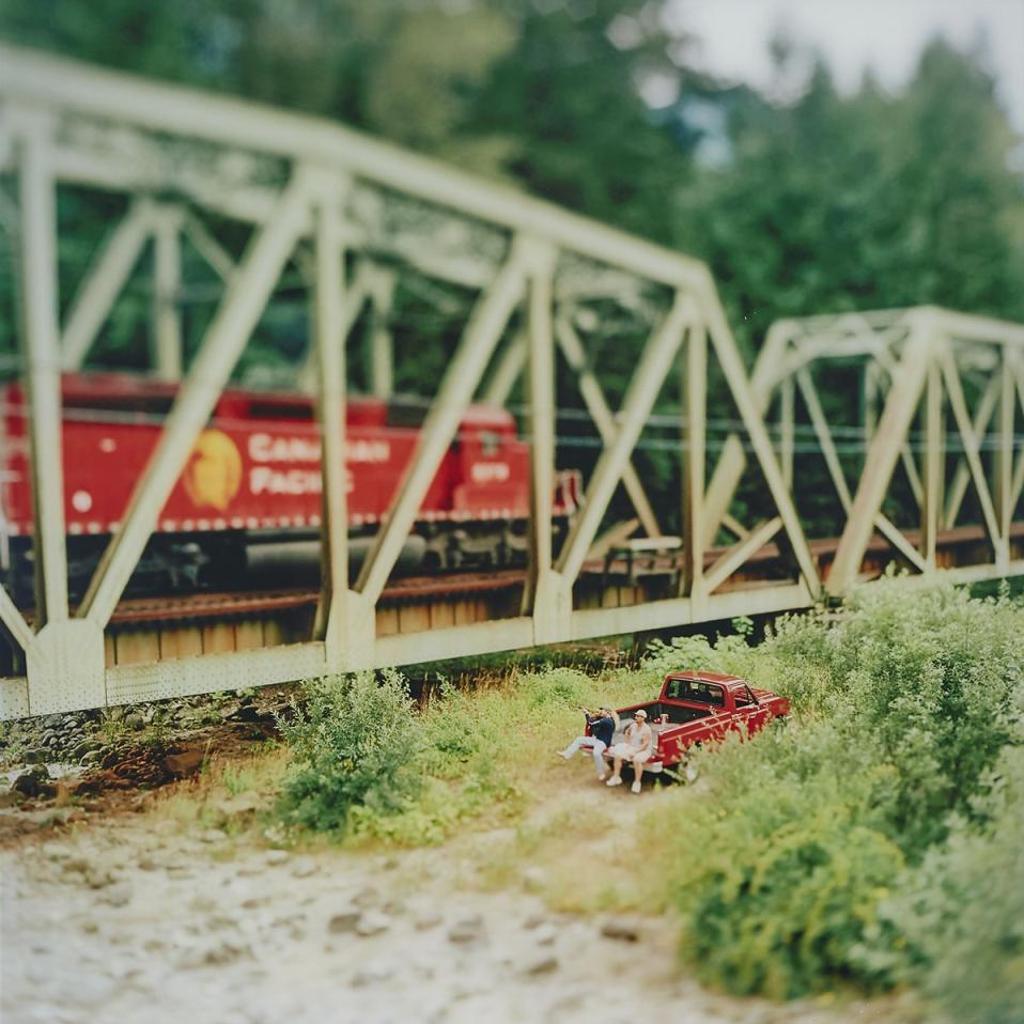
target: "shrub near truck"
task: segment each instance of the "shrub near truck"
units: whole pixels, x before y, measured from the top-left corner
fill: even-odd
[[[774,719],[787,716],[790,709],[788,700],[770,691],[753,687],[738,677],[707,672],[681,671],[666,674],[658,700],[616,709],[620,719],[628,722],[639,709],[645,710],[654,733],[654,749],[650,759],[644,766],[644,772],[673,771],[684,765],[690,748],[710,741],[723,740],[729,732],[737,732],[744,736],[754,734]],[[612,744],[622,737],[618,734]]]

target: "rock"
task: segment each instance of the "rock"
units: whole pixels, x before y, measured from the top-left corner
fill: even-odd
[[[223,721],[227,721],[238,716],[241,710],[241,702],[227,702],[219,708],[217,713]]]
[[[114,884],[116,879],[112,872],[106,869],[93,865],[89,865],[83,873],[85,882],[91,889],[100,889],[105,888]]]
[[[548,925],[536,930],[534,940],[538,946],[548,946],[553,945],[557,937],[557,930],[552,926]]]
[[[33,798],[53,796],[56,792],[56,787],[51,784],[49,773],[45,765],[36,765],[31,768],[20,771],[13,779],[10,786],[11,791],[26,797]]]
[[[146,724],[143,715],[138,712],[131,712],[125,716],[124,721],[126,728],[136,731],[141,730]]]
[[[354,931],[362,937],[372,937],[387,931],[391,925],[391,918],[380,912],[370,910],[361,914]]]
[[[97,740],[92,739],[88,739],[80,742],[73,747],[72,756],[81,760],[88,754],[102,749],[103,744]]]
[[[126,882],[120,882],[107,888],[100,898],[100,902],[104,903],[116,908],[126,906],[131,900],[133,895],[131,885]]]
[[[547,919],[544,914],[537,913],[529,915],[524,921],[522,927],[526,930],[533,930],[546,923]]]
[[[208,829],[199,834],[199,838],[201,842],[209,844],[223,842],[228,838],[227,833],[220,829]]]
[[[249,794],[241,794],[219,801],[216,805],[216,809],[225,819],[247,818],[256,814],[261,809],[261,802],[256,796]]]
[[[335,915],[328,921],[328,930],[329,934],[344,934],[354,932],[360,921],[362,914],[358,911],[346,911]]]
[[[43,763],[47,760],[49,753],[45,748],[39,747],[26,749],[20,759],[26,764],[38,764]]]
[[[164,768],[173,775],[186,776],[198,771],[204,761],[204,753],[202,749],[196,748],[177,753],[168,755],[163,759]]]
[[[629,942],[637,942],[640,936],[639,928],[631,922],[620,919],[612,919],[603,924],[600,931],[602,936],[614,940]]]
[[[485,938],[485,929],[482,916],[478,914],[471,917],[463,919],[452,926],[447,933],[449,941],[456,944],[470,944],[478,942]]]
[[[254,897],[250,897],[242,901],[240,905],[243,909],[251,910],[256,909],[267,904],[270,901],[268,896],[258,896]]]
[[[269,866],[278,866],[284,864],[290,859],[290,855],[287,850],[279,849],[272,849],[267,852],[264,859],[265,863]]]
[[[182,969],[191,969],[209,966],[218,966],[228,964],[251,952],[249,947],[233,943],[228,940],[210,945],[195,947],[184,951],[177,960],[177,966]]]
[[[138,862],[138,867],[144,871],[153,871],[158,869],[160,865],[149,855],[143,855]]]
[[[531,866],[523,870],[521,876],[521,883],[525,891],[531,893],[539,893],[544,887],[547,880],[547,876],[543,869],[535,866]]]
[[[380,893],[376,888],[368,887],[357,893],[351,900],[352,905],[359,908],[365,908],[377,905],[380,901]]]
[[[524,966],[521,973],[526,976],[534,977],[549,974],[554,972],[558,969],[559,963],[556,957],[548,955],[529,962]]]
[[[319,865],[310,857],[300,857],[295,860],[291,869],[291,875],[296,878],[304,878],[309,877],[316,873],[319,869]]]
[[[371,967],[356,972],[351,978],[350,983],[353,988],[359,988],[386,982],[392,978],[395,972],[392,969],[384,967]]]
[[[91,934],[98,932],[98,925],[96,921],[91,919],[87,919],[81,923],[81,927],[84,932]]]
[[[81,758],[81,765],[88,766],[97,765],[102,759],[104,755],[104,751],[102,747],[94,748],[86,752]]]
[[[414,928],[418,931],[426,931],[439,926],[442,922],[442,914],[435,912],[427,912],[418,916],[413,923]]]

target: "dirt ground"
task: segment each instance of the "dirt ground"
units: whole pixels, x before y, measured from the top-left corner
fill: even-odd
[[[3,1024],[163,1024],[225,1024],[439,1022],[636,1022],[639,1016],[697,1024],[845,1024],[852,1021],[899,1022],[911,1019],[899,1001],[815,1001],[783,1005],[706,993],[677,968],[674,924],[669,918],[619,918],[553,912],[539,894],[546,889],[542,870],[525,863],[495,888],[491,861],[514,847],[515,830],[465,836],[440,847],[399,852],[281,851],[250,835],[241,839],[220,830],[181,824],[160,800],[136,801],[122,793],[117,801],[62,824],[9,839],[0,855],[2,874],[2,1005]],[[647,790],[641,797],[596,786],[583,759],[562,769],[566,785],[530,814],[534,825],[611,812],[626,830],[640,808],[663,797]],[[566,858],[583,872],[593,859],[612,855],[617,832],[598,844],[565,842]]]

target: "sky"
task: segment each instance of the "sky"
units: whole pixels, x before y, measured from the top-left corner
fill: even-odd
[[[939,30],[957,47],[967,48],[977,41],[979,32],[984,32],[990,68],[996,79],[999,97],[1017,129],[1024,134],[1024,0],[674,0],[674,14],[682,27],[698,36],[699,46],[691,55],[694,64],[731,81],[742,81],[764,88],[770,84],[771,70],[767,44],[777,27],[785,26],[789,34],[824,51],[841,88],[855,89],[866,66],[871,66],[885,87],[898,89],[911,74],[924,43]]]

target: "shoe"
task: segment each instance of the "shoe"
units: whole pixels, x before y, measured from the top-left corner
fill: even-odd
[[[556,752],[558,756],[567,761],[572,755],[562,750]]]
[[[641,791],[641,781],[635,781],[631,787],[631,792],[638,795]]]
[[[607,781],[610,777],[608,773],[605,773],[597,776],[597,780],[599,783],[603,783]]]
[[[621,777],[617,775],[614,775],[609,778],[605,784],[609,787],[617,786],[622,784],[622,781]]]

